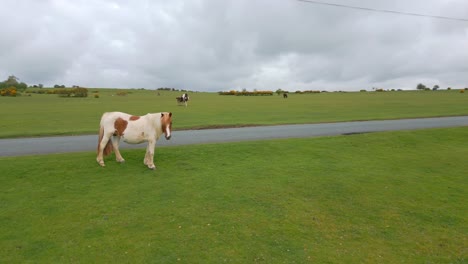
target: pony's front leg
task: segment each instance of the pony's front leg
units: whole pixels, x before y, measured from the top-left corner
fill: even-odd
[[[149,168],[154,170],[156,167],[154,163],[154,151],[156,142],[154,141],[148,141],[148,143],[145,156],[144,163]]]
[[[125,161],[120,152],[119,149],[120,136],[115,136],[111,138],[114,150],[116,157],[116,161],[120,163],[126,162]]]
[[[146,149],[144,160],[144,165],[148,165],[149,163],[149,159],[148,155],[149,157],[148,146]]]

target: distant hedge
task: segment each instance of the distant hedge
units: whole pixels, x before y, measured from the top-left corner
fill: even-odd
[[[58,97],[87,97],[88,95],[87,96],[88,89],[79,87],[81,88],[70,88],[58,89],[54,92],[60,96]]]
[[[299,94],[308,94],[321,93],[321,91],[317,90],[307,90],[301,91],[299,90],[294,93]]]
[[[228,92],[219,92],[219,95],[226,95],[245,96],[269,96],[273,95],[273,92],[271,91],[255,91],[251,92],[247,91],[236,91],[232,90]]]
[[[25,92],[28,94],[32,94],[30,93],[37,94],[56,94],[60,96],[58,97],[87,97],[88,95],[88,89],[86,88],[79,87],[77,88],[62,88],[42,89],[29,89]]]

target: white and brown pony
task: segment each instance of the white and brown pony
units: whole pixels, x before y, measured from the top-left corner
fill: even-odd
[[[102,115],[100,124],[99,139],[97,149],[97,161],[102,167],[106,166],[102,157],[110,154],[114,150],[117,162],[123,162],[125,161],[121,155],[119,149],[119,143],[121,138],[125,143],[138,144],[144,142],[148,142],[144,163],[149,169],[155,169],[154,158],[154,150],[157,141],[163,133],[168,141],[171,137],[172,121],[172,113],[168,112],[158,113],[150,113],[143,116],[136,116],[120,112],[107,112]]]
[[[185,107],[187,107],[187,103],[189,99],[189,97],[187,93],[183,93],[185,94],[181,94],[183,95],[179,97],[176,97],[176,99],[179,105],[180,104],[185,104]]]

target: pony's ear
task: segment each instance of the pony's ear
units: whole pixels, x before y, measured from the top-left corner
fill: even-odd
[[[164,113],[161,113],[161,118],[165,117],[164,116]]]
[[[172,117],[172,112],[169,112],[169,117]]]

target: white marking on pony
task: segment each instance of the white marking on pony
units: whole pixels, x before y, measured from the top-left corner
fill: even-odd
[[[168,141],[171,137],[172,119],[172,113],[167,112],[161,113],[151,113],[137,118],[136,116],[121,112],[108,112],[103,114],[100,125],[99,139],[97,149],[97,161],[101,166],[105,166],[103,157],[109,154],[114,150],[117,162],[123,162],[125,161],[121,155],[119,149],[119,144],[121,138],[125,143],[138,144],[144,142],[148,142],[144,162],[150,169],[155,169],[154,158],[154,151],[157,140],[163,133]]]
[[[164,130],[165,135],[166,139],[170,139],[171,137],[172,119],[172,113],[167,114],[162,113],[161,116],[161,120],[162,124],[161,126]]]
[[[165,133],[166,134],[166,138],[169,139],[171,138],[171,132],[169,126],[167,126],[165,130],[166,130]]]

